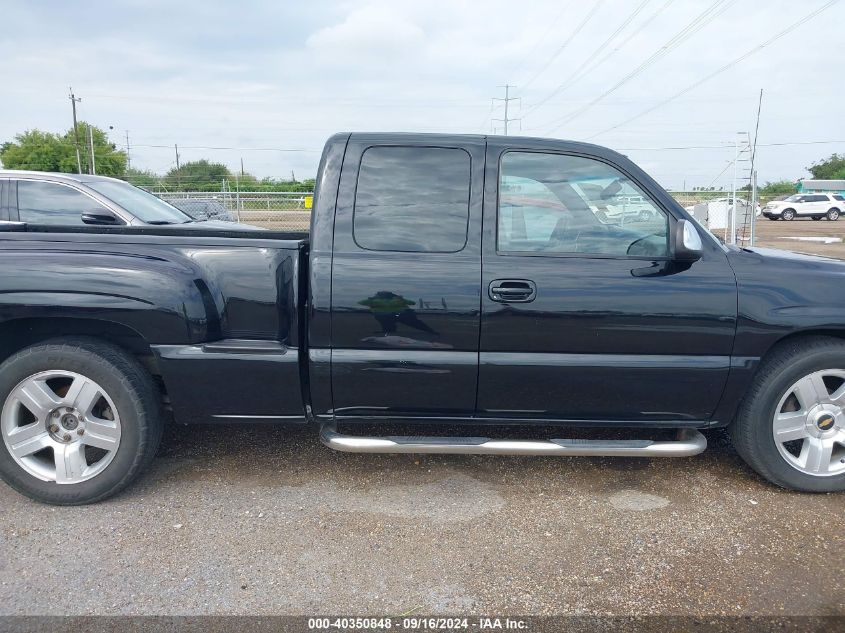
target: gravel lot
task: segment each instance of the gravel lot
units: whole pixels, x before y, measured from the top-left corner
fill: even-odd
[[[845,259],[845,218],[832,222],[824,220],[816,221],[809,219],[804,219],[789,221],[773,221],[758,217],[756,245],[817,254],[836,258]],[[816,241],[805,241],[793,239],[798,237],[831,238],[840,241],[827,244]]]
[[[150,474],[115,500],[89,507],[57,508],[35,504],[0,484],[0,614],[469,614],[614,614],[845,615],[845,496],[792,494],[766,484],[742,464],[720,432],[709,432],[710,449],[696,458],[657,460],[610,458],[533,458],[462,456],[389,456],[338,454],[321,446],[312,430],[266,426],[170,427]],[[763,222],[759,222],[761,244],[845,257],[845,246],[782,241],[784,235],[845,235],[845,222]]]
[[[335,453],[323,447],[309,429],[265,426],[170,427],[151,473],[116,499],[90,507],[58,508],[36,504],[0,485],[0,614],[433,614],[454,613],[531,614],[845,614],[845,500],[842,495],[802,495],[779,490],[760,480],[739,461],[718,431],[709,433],[711,448],[696,458],[656,460],[609,458],[533,458],[470,456],[384,456]]]

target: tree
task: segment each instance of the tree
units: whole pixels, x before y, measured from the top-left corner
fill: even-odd
[[[205,159],[184,163],[178,168],[173,168],[165,175],[164,179],[168,187],[183,190],[206,191],[219,191],[224,179],[232,179],[228,169],[224,164],[211,162]]]
[[[150,188],[159,186],[160,182],[160,177],[151,171],[132,168],[127,168],[122,178],[131,184],[137,186]]]
[[[760,188],[759,193],[761,197],[772,197],[796,193],[797,188],[795,183],[787,180],[780,180],[782,181],[770,182],[766,182],[766,184]]]
[[[845,179],[845,156],[833,153],[828,159],[817,162],[806,168],[815,179]]]
[[[125,152],[117,150],[116,146],[110,142],[106,132],[97,127],[81,121],[78,125],[78,130],[81,160],[84,171],[89,171],[90,163],[89,128],[93,140],[95,174],[116,177],[122,176],[126,170],[127,157]],[[71,127],[62,138],[63,145],[73,148],[75,144],[75,131]]]
[[[60,137],[55,134],[34,129],[16,135],[14,141],[4,143],[0,148],[0,160],[6,169],[15,169],[60,172],[68,173],[77,171],[75,152],[73,145],[67,146]]]
[[[77,165],[74,130],[72,128],[60,135],[35,129],[16,135],[14,141],[4,143],[0,148],[0,160],[5,168],[72,173],[77,172]],[[119,150],[108,140],[106,132],[94,126],[90,126],[93,138],[95,165],[97,174],[112,176],[122,176],[126,168],[126,154]],[[78,125],[80,144],[80,152],[83,172],[89,172],[89,163],[88,124],[81,121]]]

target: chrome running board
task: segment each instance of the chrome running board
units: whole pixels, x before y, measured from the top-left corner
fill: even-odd
[[[664,457],[683,457],[697,455],[707,448],[707,439],[696,429],[680,429],[674,441],[561,439],[539,440],[501,440],[482,437],[443,437],[397,436],[373,437],[346,435],[337,432],[335,425],[328,423],[321,425],[320,439],[329,448],[344,452],[369,453],[485,454],[510,455],[591,456]]]

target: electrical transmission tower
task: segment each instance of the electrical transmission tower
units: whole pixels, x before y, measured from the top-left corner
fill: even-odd
[[[748,180],[745,199],[744,212],[739,219],[737,228],[739,232],[737,239],[747,245],[754,246],[756,218],[756,209],[758,204],[757,173],[756,165],[757,143],[761,110],[762,106],[763,91],[761,88],[759,96],[756,121],[753,139],[749,139],[747,150],[750,154],[750,167],[748,171]]]
[[[499,121],[503,123],[503,134],[508,136],[508,123],[514,121],[521,121],[521,118],[515,118],[509,117],[509,103],[512,101],[518,101],[519,97],[510,97],[510,89],[516,87],[512,85],[506,84],[503,86],[498,86],[504,89],[505,93],[504,98],[493,98],[492,102],[502,102],[504,107],[503,118],[492,118],[492,121]]]

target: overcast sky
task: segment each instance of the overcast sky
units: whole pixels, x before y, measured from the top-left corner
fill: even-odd
[[[491,109],[491,97],[503,97],[502,83],[514,84],[509,116],[522,118],[510,124],[509,133],[586,140],[622,150],[668,187],[730,186],[736,132],[753,132],[759,91],[764,89],[757,164],[760,181],[802,178],[807,165],[834,152],[845,152],[845,88],[842,51],[845,44],[845,2],[840,2],[706,82],[694,85],[826,4],[828,0],[577,0],[525,1],[385,0],[285,2],[114,1],[78,3],[4,0],[0,63],[4,78],[0,142],[30,127],[60,132],[72,125],[68,86],[82,99],[79,116],[103,128],[113,125],[112,140],[122,146],[129,130],[132,165],[162,173],[176,164],[172,144],[179,143],[181,160],[213,159],[258,175],[281,178],[314,176],[323,141],[335,131],[429,131],[471,133],[501,132],[502,104]]]

